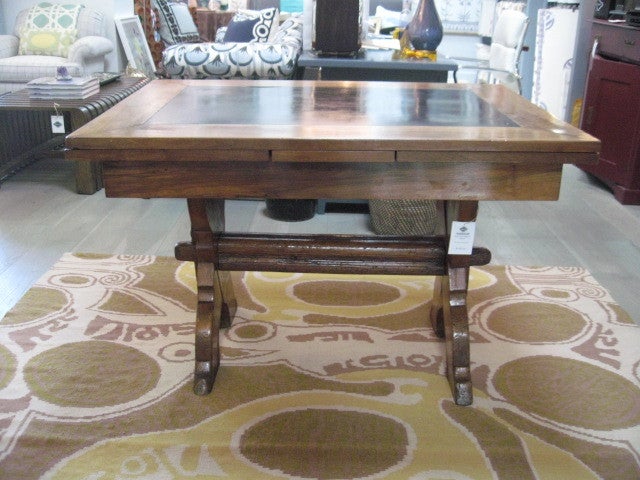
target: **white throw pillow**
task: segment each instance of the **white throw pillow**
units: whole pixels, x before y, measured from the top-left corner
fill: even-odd
[[[166,0],[154,0],[155,5],[159,13],[159,22],[160,24],[159,33],[162,40],[165,44],[170,45],[181,43],[188,43],[200,41],[200,36],[195,23],[187,5],[183,3]]]

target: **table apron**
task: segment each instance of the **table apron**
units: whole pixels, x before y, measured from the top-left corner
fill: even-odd
[[[388,163],[262,162],[156,162],[107,161],[102,164],[106,194],[110,197],[151,198],[271,198],[294,199],[309,198],[338,199],[428,199],[451,200],[558,200],[563,164],[538,164],[474,162],[392,162]]]

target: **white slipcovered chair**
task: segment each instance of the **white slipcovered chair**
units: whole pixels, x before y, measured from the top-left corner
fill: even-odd
[[[477,73],[476,78],[479,83],[499,83],[507,86],[516,92],[521,93],[521,77],[519,71],[519,63],[525,35],[529,22],[528,16],[521,11],[513,9],[505,9],[500,13],[496,22],[492,37],[487,60],[479,59],[475,65],[463,64],[459,65],[458,71],[454,75],[457,83],[457,75],[465,70],[473,70]]]
[[[12,35],[0,35],[0,94],[24,88],[29,81],[41,77],[56,76],[57,66],[64,66],[72,76],[81,76],[105,70],[105,55],[113,50],[113,44],[106,36],[107,24],[103,13],[78,5],[64,5],[44,2],[18,12]]]

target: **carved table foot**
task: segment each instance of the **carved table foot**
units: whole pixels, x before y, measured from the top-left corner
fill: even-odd
[[[448,277],[444,278],[442,282],[443,288],[443,307],[444,327],[447,361],[447,375],[456,405],[472,405],[473,399],[470,364],[470,353],[467,304],[468,276],[468,268],[450,268]]]
[[[220,361],[219,342],[219,333],[221,320],[222,300],[220,289],[216,287],[214,279],[215,274],[213,264],[208,262],[196,262],[196,275],[198,287],[198,303],[196,317],[195,350],[195,367],[194,392],[199,395],[208,394],[212,389],[219,366]]]
[[[470,255],[447,254],[447,274],[436,279],[430,313],[431,322],[436,335],[445,337],[447,375],[455,403],[459,405],[470,405],[473,401],[472,383],[471,378],[467,299],[469,276]],[[447,236],[451,236],[452,228],[452,222],[474,222],[477,215],[478,203],[474,201],[450,201],[445,203],[445,209]]]

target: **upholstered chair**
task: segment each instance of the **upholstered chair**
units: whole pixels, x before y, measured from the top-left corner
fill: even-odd
[[[106,36],[106,21],[103,13],[80,5],[60,5],[46,2],[18,12],[12,35],[0,35],[0,93],[24,88],[27,82],[40,77],[56,76],[57,67],[64,66],[72,76],[82,76],[105,71],[105,55],[113,50],[113,43]]]
[[[520,10],[506,9],[500,13],[496,22],[489,50],[488,59],[479,61],[476,65],[461,64],[456,75],[464,71],[475,71],[477,81],[481,83],[499,83],[507,86],[516,92],[521,93],[521,77],[519,71],[519,63],[525,35],[529,22],[528,16]]]
[[[277,9],[269,8],[258,11],[239,12],[226,27],[218,29],[215,42],[197,43],[178,43],[167,48],[163,53],[163,66],[166,75],[171,78],[232,78],[236,77],[252,79],[291,79],[295,73],[298,58],[302,50],[302,14],[294,13],[280,23]],[[257,13],[261,18],[255,18]]]
[[[177,43],[202,41],[196,24],[197,14],[197,8],[188,6],[185,2],[169,0],[134,0],[134,12],[140,19],[154,63],[161,75],[162,53],[166,48]]]

